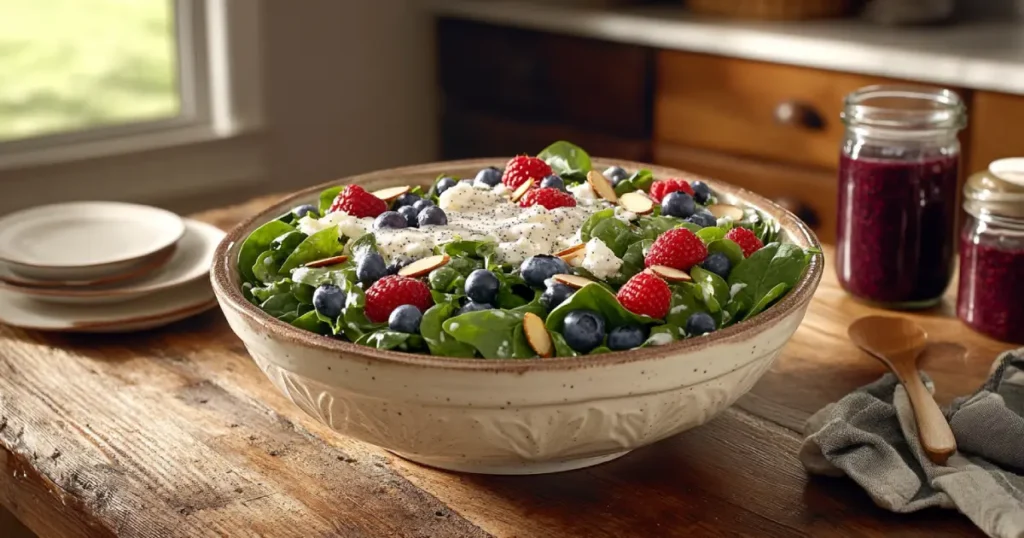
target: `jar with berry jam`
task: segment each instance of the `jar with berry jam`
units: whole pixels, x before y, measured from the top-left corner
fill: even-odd
[[[960,276],[958,292],[957,312],[960,319],[975,330],[1002,341],[1024,344],[1024,157],[994,161],[987,171],[976,174],[969,178],[964,187],[963,206],[967,215],[960,234]]]
[[[965,106],[957,94],[948,90],[909,86],[868,86],[846,96],[842,117],[847,129],[841,150],[838,181],[839,193],[836,265],[839,282],[846,291],[857,298],[888,308],[924,308],[938,302],[950,281],[953,271],[960,147],[957,134],[966,124]]]

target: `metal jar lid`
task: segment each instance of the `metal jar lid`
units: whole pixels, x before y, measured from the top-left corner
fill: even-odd
[[[967,181],[964,187],[964,207],[967,212],[979,218],[996,217],[1015,219],[1024,219],[1024,156],[993,161],[987,170],[972,175]]]

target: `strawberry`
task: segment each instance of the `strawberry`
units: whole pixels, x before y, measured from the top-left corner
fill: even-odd
[[[552,169],[548,164],[539,158],[522,155],[515,157],[508,162],[501,180],[504,185],[510,189],[513,190],[529,179],[535,179],[535,184],[539,185],[540,181],[545,177],[552,174]]]
[[[574,196],[558,189],[549,187],[547,188],[533,189],[525,194],[520,200],[519,205],[522,207],[527,207],[535,205],[540,205],[550,210],[560,207],[574,207],[577,205]]]
[[[433,305],[433,301],[429,288],[421,280],[395,275],[390,275],[377,280],[366,292],[365,313],[368,319],[372,322],[378,323],[387,321],[392,311],[402,305],[411,304],[423,313]]]
[[[681,179],[669,178],[656,181],[651,185],[650,192],[650,197],[654,200],[660,203],[663,197],[672,192],[676,192],[681,191],[693,196],[694,192],[688,181]]]
[[[334,200],[327,213],[342,211],[349,215],[360,218],[369,217],[376,217],[387,210],[388,206],[386,202],[366,191],[361,187],[357,185],[348,185],[340,192]]]
[[[703,242],[692,232],[685,228],[676,228],[667,231],[662,234],[654,241],[645,258],[645,266],[662,265],[681,270],[687,270],[691,267],[703,261],[707,255],[707,249]]]
[[[764,246],[761,240],[749,229],[741,227],[737,227],[730,230],[726,233],[725,237],[733,241],[739,245],[743,251],[744,257],[748,257]]]
[[[671,301],[672,293],[667,283],[660,278],[652,274],[642,272],[635,275],[621,287],[616,296],[622,306],[634,314],[645,315],[659,319],[663,318],[668,314]]]

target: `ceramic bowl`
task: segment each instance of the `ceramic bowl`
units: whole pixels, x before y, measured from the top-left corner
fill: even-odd
[[[240,245],[252,230],[299,204],[315,202],[319,192],[329,184],[296,193],[232,230],[216,251],[212,277],[215,293],[230,325],[273,384],[303,410],[340,433],[384,448],[412,461],[449,470],[494,474],[532,474],[571,470],[598,464],[707,422],[746,393],[771,365],[801,322],[822,273],[822,258],[816,255],[798,284],[784,299],[756,317],[706,336],[656,347],[584,357],[525,360],[473,360],[378,350],[303,331],[269,316],[243,298],[236,263]],[[370,173],[330,183],[358,183],[369,191],[390,186],[424,184],[443,173],[464,177],[490,165],[503,165],[504,159],[489,159],[429,164]],[[705,180],[725,201],[740,202],[762,210],[780,221],[785,240],[804,247],[820,247],[816,237],[803,222],[765,198],[722,182]],[[649,168],[659,177],[698,177],[680,171],[637,163],[594,159],[599,169],[614,164],[630,169]]]

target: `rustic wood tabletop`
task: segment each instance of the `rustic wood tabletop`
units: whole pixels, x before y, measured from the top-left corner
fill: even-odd
[[[847,298],[828,267],[805,320],[771,371],[745,397],[713,422],[598,467],[567,473],[528,477],[462,475],[422,467],[360,442],[337,435],[294,406],[270,384],[216,310],[159,330],[117,336],[44,334],[0,326],[0,503],[40,536],[295,536],[430,536],[606,537],[639,536],[978,536],[965,517],[947,510],[898,515],[879,509],[849,480],[808,477],[796,457],[803,421],[817,409],[881,375],[881,366],[851,346],[845,329],[854,318],[879,311]],[[975,334],[957,321],[951,296],[937,309],[912,315],[935,337],[964,344],[970,351],[966,359],[938,357],[923,366],[936,382],[942,402],[977,389],[997,354],[1011,346]],[[274,201],[266,198],[197,216],[226,229]]]

